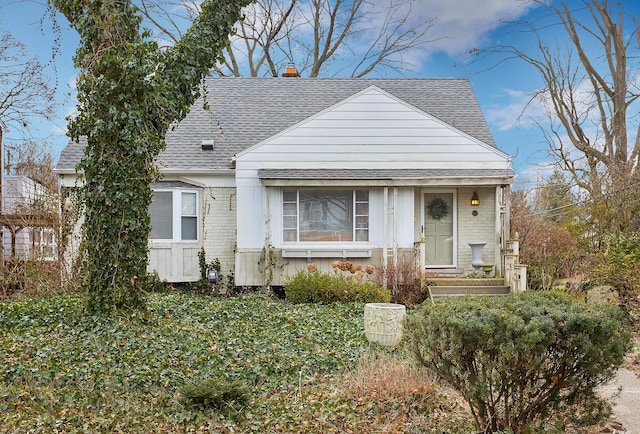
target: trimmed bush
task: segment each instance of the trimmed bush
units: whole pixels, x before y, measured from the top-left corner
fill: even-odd
[[[612,379],[631,345],[630,335],[626,329],[622,313],[612,306],[580,303],[566,294],[544,292],[530,293],[518,297],[450,299],[438,304],[428,303],[407,318],[405,328],[408,346],[419,362],[429,368],[459,391],[469,405],[479,431],[486,433],[510,430],[514,433],[562,431],[568,424],[582,426],[602,420],[607,414],[608,406],[596,393],[596,387]]]
[[[391,295],[390,291],[371,282],[364,282],[344,277],[340,275],[332,275],[315,270],[311,271],[302,270],[285,283],[286,298],[293,303],[307,303],[362,302],[366,303],[375,302],[387,303],[391,301]]]
[[[239,382],[229,382],[225,380],[219,380],[211,378],[189,383],[182,387],[180,391],[183,403],[193,406],[225,411],[237,411],[247,406],[251,398],[251,393],[248,387]]]

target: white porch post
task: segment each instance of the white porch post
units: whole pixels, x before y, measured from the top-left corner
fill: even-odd
[[[398,188],[394,186],[393,191],[393,243],[392,247],[393,261],[393,266],[396,267],[398,263],[398,246],[397,221],[398,199]]]
[[[510,228],[510,190],[511,192],[510,185],[502,185],[502,203],[501,210],[502,224],[501,231],[502,229],[501,244],[501,251],[505,252],[507,248],[507,240],[510,240],[512,238]],[[502,259],[499,263],[501,266],[506,267],[505,260],[501,258]]]
[[[495,245],[501,247],[494,249],[494,264],[496,264],[495,275],[498,276],[502,274],[502,254],[504,247],[505,235],[503,232],[503,218],[504,208],[501,188],[498,184],[495,188],[495,238]]]
[[[385,186],[383,192],[383,237],[382,262],[384,271],[383,284],[386,288],[387,282],[386,276],[388,257],[388,187]]]

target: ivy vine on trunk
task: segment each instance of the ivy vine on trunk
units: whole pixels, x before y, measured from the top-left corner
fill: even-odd
[[[115,309],[143,307],[148,263],[147,239],[150,228],[148,209],[152,199],[150,184],[160,176],[154,161],[165,148],[165,136],[168,129],[184,118],[200,93],[202,79],[220,58],[242,9],[250,0],[204,0],[201,5],[201,13],[176,46],[161,50],[146,31],[142,31],[139,10],[130,0],[49,0],[49,5],[63,14],[80,36],[80,45],[74,58],[75,66],[81,71],[77,83],[78,113],[69,123],[69,135],[73,140],[86,139],[85,153],[77,168],[84,176],[84,201],[86,212],[83,228],[84,244],[87,256],[86,282],[87,308],[90,313],[110,312]]]

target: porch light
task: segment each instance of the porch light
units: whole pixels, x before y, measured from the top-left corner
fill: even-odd
[[[474,191],[472,196],[471,199],[471,206],[479,206],[480,202],[479,197],[477,191]]]

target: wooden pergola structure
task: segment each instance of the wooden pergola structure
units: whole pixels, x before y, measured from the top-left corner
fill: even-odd
[[[8,214],[0,214],[0,227],[4,227],[8,228],[11,234],[11,259],[14,259],[16,255],[16,235],[25,228],[50,228],[54,229],[59,227],[59,216],[54,213],[49,213],[43,212],[41,213],[30,213]],[[4,262],[4,252],[2,255],[2,259]]]
[[[23,213],[3,213],[4,200],[3,187],[3,172],[5,168],[3,162],[4,151],[3,148],[3,141],[4,135],[8,130],[5,124],[0,119],[0,228],[8,228],[11,234],[11,253],[10,257],[13,261],[16,255],[16,235],[25,228],[49,228],[54,229],[59,228],[60,220],[59,215],[53,212],[43,211],[37,212],[27,211]],[[0,261],[5,262],[4,251],[2,251]],[[4,250],[4,240],[2,236],[2,250]]]

